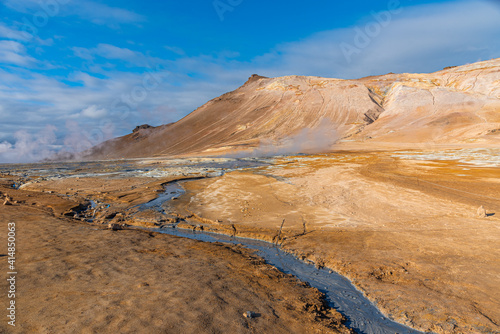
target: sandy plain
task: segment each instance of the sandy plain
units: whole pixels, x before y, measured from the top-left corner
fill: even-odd
[[[179,167],[182,172],[148,173],[125,179],[106,176],[81,176],[31,179],[19,190],[12,190],[7,182],[21,182],[12,175],[4,177],[2,191],[21,203],[1,207],[2,222],[17,218],[21,229],[26,225],[26,244],[20,245],[29,276],[24,277],[26,314],[40,315],[21,319],[28,331],[36,326],[63,326],[60,319],[91,332],[103,326],[130,326],[130,332],[149,323],[156,331],[171,326],[193,326],[192,330],[253,331],[274,328],[279,332],[343,331],[338,314],[324,307],[318,293],[267,267],[245,250],[134,231],[116,231],[102,230],[109,224],[157,227],[165,224],[273,241],[298,257],[335,270],[347,277],[389,317],[419,330],[438,333],[495,333],[500,331],[500,250],[498,246],[500,235],[500,169],[494,158],[496,153],[452,152],[340,152],[328,154],[267,159],[265,164],[229,171],[220,176],[209,167],[196,172],[190,167]],[[181,178],[186,191],[161,212],[150,210],[139,211],[137,205],[153,199],[163,192],[164,185]],[[131,161],[139,165],[167,170],[168,160]],[[248,308],[263,315],[249,321],[240,316]],[[207,313],[199,298],[217,306]],[[49,284],[47,294],[35,293],[41,284]],[[145,289],[151,295],[147,302],[141,299]],[[223,272],[224,284],[213,286]],[[45,265],[53,268],[48,276],[42,269]],[[66,284],[68,293],[59,292],[61,284]],[[241,305],[241,299],[251,301],[245,309]],[[487,215],[477,215],[482,205]],[[77,311],[60,313],[61,308]],[[241,281],[250,289],[241,290]],[[77,209],[81,204],[88,209],[82,211]],[[146,271],[152,278],[142,279]]]

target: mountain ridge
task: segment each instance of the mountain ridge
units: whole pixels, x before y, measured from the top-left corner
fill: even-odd
[[[175,123],[149,128],[140,128],[128,135],[107,141],[83,153],[85,159],[104,159],[233,154],[242,151],[250,153],[263,145],[281,147],[301,133],[303,141],[313,141],[305,151],[314,152],[314,142],[323,140],[316,134],[323,133],[323,139],[331,144],[329,148],[320,145],[322,150],[342,147],[382,146],[403,147],[414,144],[432,145],[498,145],[500,138],[500,58],[487,61],[446,68],[440,71],[426,74],[410,73],[396,74],[392,73],[350,80],[309,76],[289,76],[269,78],[253,74],[242,86],[209,101]]]

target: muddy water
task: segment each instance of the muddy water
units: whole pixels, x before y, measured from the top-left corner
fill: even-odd
[[[258,255],[265,259],[265,261],[285,273],[293,275],[324,293],[329,304],[348,319],[346,325],[360,333],[374,334],[391,333],[420,333],[420,332],[393,321],[384,316],[373,303],[366,299],[362,293],[354,287],[348,279],[335,272],[331,272],[327,269],[317,269],[314,265],[306,263],[283,251],[277,246],[267,242],[244,238],[234,237],[208,232],[194,231],[169,227],[160,229],[151,229],[154,231],[166,234],[207,242],[219,242],[242,245],[250,249],[256,250]]]
[[[186,181],[180,181],[176,182],[167,183],[164,187],[165,191],[162,193],[155,199],[149,202],[139,205],[138,208],[140,210],[152,209],[160,212],[164,212],[163,207],[165,205],[171,200],[180,196],[185,193],[183,188],[180,183]]]
[[[420,332],[393,321],[384,316],[373,303],[372,303],[343,276],[327,269],[318,269],[313,265],[300,260],[284,251],[274,244],[258,240],[228,236],[209,232],[193,231],[171,227],[158,229],[150,229],[157,232],[208,242],[219,242],[242,245],[257,252],[265,261],[284,273],[293,275],[324,293],[330,306],[338,311],[348,319],[346,325],[360,333],[374,334],[397,333],[420,333]],[[165,186],[165,192],[158,199],[148,203],[149,205],[143,208],[155,208],[159,209],[168,204],[165,202],[184,193],[181,184],[174,182]]]

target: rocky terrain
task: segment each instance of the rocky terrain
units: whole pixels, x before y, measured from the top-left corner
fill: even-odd
[[[213,155],[228,154],[242,151],[246,154],[299,153],[324,152],[334,148],[396,148],[413,147],[417,144],[421,148],[456,145],[481,147],[498,146],[500,141],[500,58],[473,64],[449,68],[431,74],[390,74],[353,80],[347,80],[294,76],[267,78],[254,75],[241,87],[210,101],[176,123],[155,127],[145,125],[137,127],[132,134],[106,142],[86,153],[86,159],[98,159],[185,155]]]

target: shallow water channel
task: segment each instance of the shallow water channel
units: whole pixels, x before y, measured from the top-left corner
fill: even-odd
[[[348,279],[341,275],[328,269],[317,269],[314,265],[305,262],[281,250],[279,246],[268,242],[240,237],[233,237],[215,233],[199,231],[194,231],[172,227],[164,227],[160,229],[147,229],[156,232],[207,242],[221,242],[231,244],[237,244],[256,251],[266,262],[284,273],[293,275],[304,282],[324,293],[330,306],[338,311],[348,319],[346,325],[360,333],[372,334],[393,333],[422,333],[418,331],[393,321],[384,316],[373,303],[368,300]],[[172,198],[180,196],[183,192],[182,186],[175,181],[166,185],[165,192],[156,199],[142,206],[141,208],[156,209],[161,210]]]

